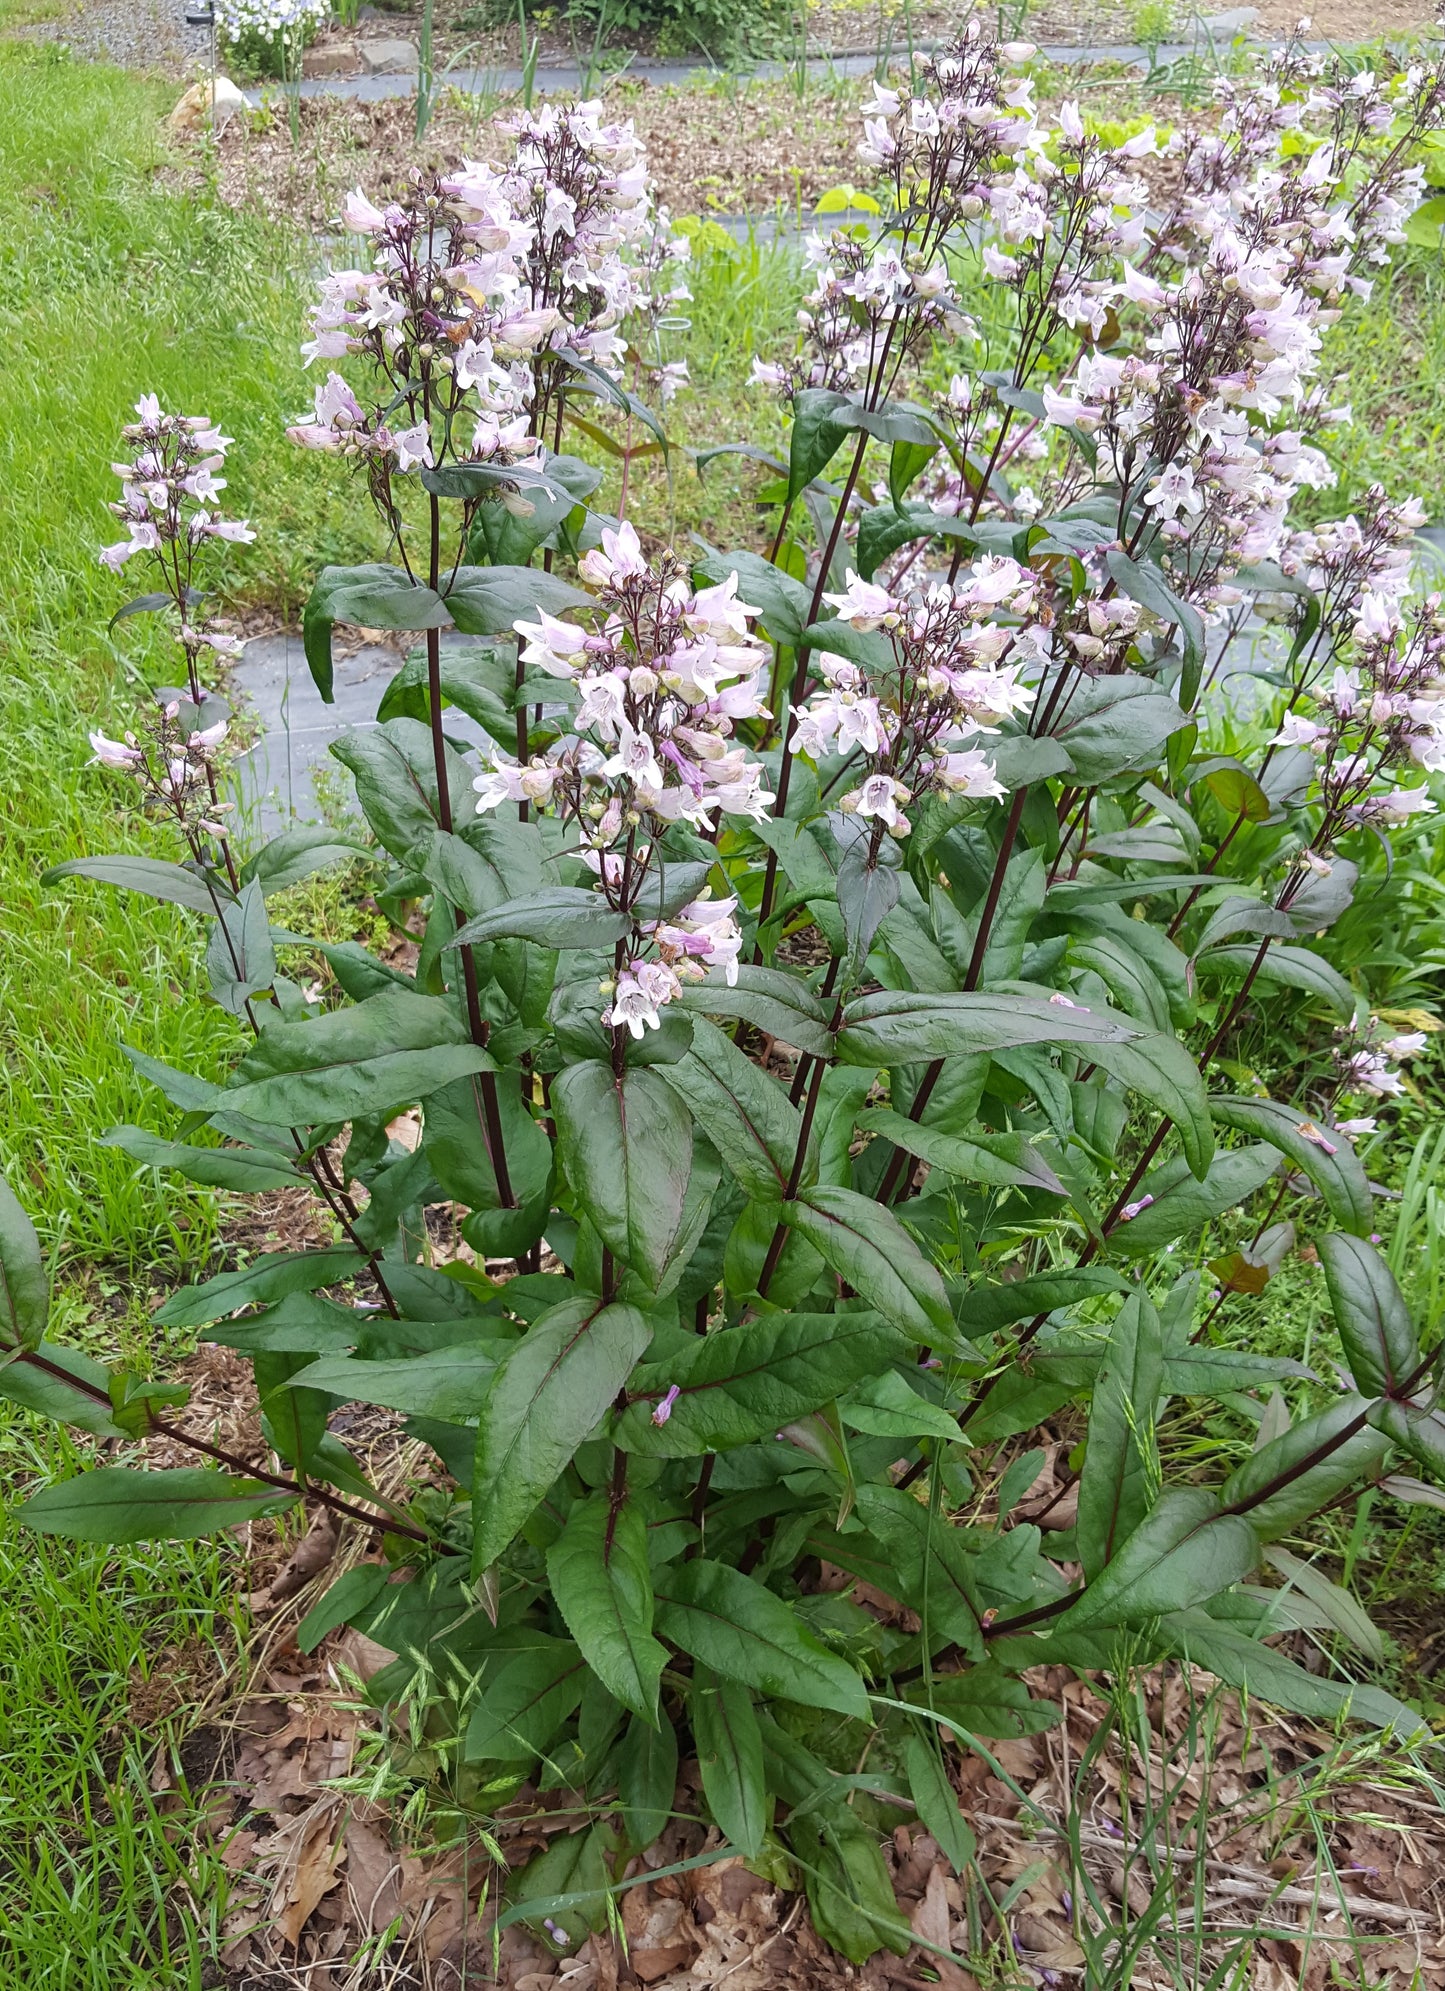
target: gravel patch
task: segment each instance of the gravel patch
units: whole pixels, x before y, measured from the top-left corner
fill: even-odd
[[[19,32],[31,39],[64,43],[78,58],[112,63],[132,70],[157,73],[183,81],[200,67],[210,67],[211,29],[186,25],[186,0],[76,0],[54,20],[29,26]]]

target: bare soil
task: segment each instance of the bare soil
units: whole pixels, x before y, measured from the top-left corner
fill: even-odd
[[[814,93],[801,101],[780,84],[754,85],[733,94],[640,84],[618,85],[607,96],[614,115],[633,117],[653,168],[659,200],[675,214],[810,212],[822,192],[863,177],[856,160],[859,88],[850,84],[843,102]],[[335,227],[345,190],[361,182],[373,197],[383,198],[414,168],[451,169],[465,157],[488,156],[499,149],[488,119],[497,105],[446,94],[422,141],[416,140],[414,104],[398,97],[370,103],[334,97],[305,98],[300,105],[300,144],[293,150],[284,113],[233,118],[219,138],[214,163],[220,197],[232,206],[255,205],[314,230]]]

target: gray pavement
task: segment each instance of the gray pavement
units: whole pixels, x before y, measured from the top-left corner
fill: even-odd
[[[1041,48],[1039,60],[1079,67],[1111,62],[1157,70],[1194,58],[1208,59],[1223,53],[1248,24],[1241,18],[1254,10],[1242,9],[1201,23],[1199,34],[1189,40],[1158,44],[1087,44]],[[416,88],[416,72],[397,71],[379,74],[304,78],[295,87],[302,97],[338,97],[367,101],[413,96]],[[693,60],[637,57],[591,78],[594,86],[620,75],[662,86],[704,82],[723,71]],[[499,94],[522,89],[525,79],[521,68],[460,68],[436,71],[434,86],[449,86],[468,94]],[[878,54],[871,51],[812,58],[805,64],[809,77],[825,80],[837,76],[864,77],[877,71]],[[576,92],[588,77],[575,63],[538,68],[533,83],[538,96]],[[796,63],[764,61],[735,67],[728,72],[766,79],[797,75]],[[244,93],[254,105],[280,92],[282,85],[268,84]],[[890,67],[900,67],[896,51]]]
[[[295,823],[315,822],[322,815],[315,782],[319,770],[331,770],[346,791],[351,776],[328,754],[331,743],[350,729],[374,727],[376,710],[388,682],[405,660],[397,650],[381,644],[365,644],[348,656],[336,658],[334,676],[335,703],[324,704],[312,680],[299,636],[281,634],[253,639],[230,672],[229,688],[236,707],[246,709],[260,728],[260,739],[232,765],[243,842],[275,833]],[[445,726],[450,739],[477,747],[488,736],[463,713],[448,707]],[[442,636],[443,645],[465,644],[471,640],[448,633]]]

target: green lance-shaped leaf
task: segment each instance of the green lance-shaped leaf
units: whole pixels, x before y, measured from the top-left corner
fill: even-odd
[[[1347,1394],[1323,1411],[1300,1421],[1263,1445],[1227,1478],[1219,1493],[1225,1506],[1247,1508],[1247,1520],[1262,1543],[1280,1538],[1382,1465],[1389,1448],[1387,1439],[1368,1425],[1358,1430],[1353,1428],[1371,1408],[1364,1398]]]
[[[806,1238],[827,1264],[872,1306],[919,1344],[946,1344],[955,1338],[953,1318],[941,1277],[894,1215],[879,1203],[852,1190],[819,1183],[781,1209],[782,1220]]]
[[[221,876],[203,876],[198,869],[159,859],[140,856],[103,856],[66,861],[43,872],[41,882],[48,885],[71,876],[88,877],[211,916],[232,899],[229,887]]]
[[[903,1956],[913,1944],[911,1930],[900,1914],[880,1848],[878,1832],[842,1804],[821,1810],[796,1809],[788,1821],[787,1838],[805,1868],[805,1885],[814,1928],[826,1943],[856,1964],[863,1964],[883,1946]]]
[[[652,1635],[653,1599],[645,1517],[633,1498],[615,1503],[608,1493],[598,1493],[574,1507],[560,1536],[547,1553],[547,1574],[554,1601],[586,1661],[615,1698],[649,1724],[657,1726],[658,1682],[668,1654]]]
[[[1228,1627],[1201,1610],[1190,1610],[1170,1619],[1162,1629],[1170,1647],[1184,1659],[1207,1670],[1229,1686],[1296,1713],[1330,1722],[1345,1714],[1371,1726],[1393,1730],[1401,1741],[1419,1735],[1424,1725],[1419,1714],[1383,1690],[1347,1680],[1334,1680],[1310,1673],[1277,1650]]]
[[[1209,1169],[1214,1150],[1213,1135],[1203,1079],[1186,1047],[1171,1035],[1151,1034],[1130,1042],[1106,1041],[1091,1048],[1089,1055],[1094,1063],[1159,1108],[1175,1125],[1191,1172],[1201,1180]]]
[[[907,1691],[908,1699],[933,1708],[955,1731],[1000,1740],[1016,1739],[1057,1725],[1060,1711],[1055,1704],[1034,1698],[1026,1682],[1011,1676],[993,1657],[959,1672],[934,1677],[930,1689],[914,1686]]]
[[[604,1306],[593,1296],[579,1294],[544,1313],[498,1368],[480,1417],[473,1482],[474,1570],[480,1574],[499,1555],[607,1411],[648,1344],[653,1328],[636,1308],[619,1304]]]
[[[741,1682],[723,1677],[701,1662],[695,1665],[688,1706],[706,1801],[716,1825],[744,1858],[756,1858],[762,1847],[770,1816],[761,1729],[749,1690]]]
[[[584,1941],[588,1932],[606,1928],[613,1897],[609,1892],[610,1872],[605,1860],[612,1849],[608,1823],[600,1823],[587,1830],[560,1834],[519,1873],[508,1878],[508,1893],[514,1905],[503,1910],[496,1923],[499,1931],[522,1921],[540,1936],[572,1948]]]
[[[1203,778],[1204,785],[1231,817],[1242,816],[1251,823],[1261,823],[1268,820],[1272,812],[1272,805],[1269,797],[1246,768],[1232,761],[1214,766]]]
[[[910,1154],[957,1178],[1004,1187],[1017,1186],[1040,1189],[1062,1196],[1067,1191],[1041,1153],[1021,1134],[954,1136],[887,1108],[869,1108],[857,1115],[857,1126],[880,1134]]]
[[[472,515],[468,551],[474,560],[486,563],[495,571],[525,572],[533,581],[540,576],[525,565],[537,549],[568,519],[580,501],[596,487],[597,472],[574,457],[564,462],[592,476],[569,476],[567,483],[556,472],[555,458],[544,475],[513,474],[511,492],[498,492],[495,476],[490,488],[480,480],[471,480],[470,471],[488,466],[450,465],[422,473],[425,487],[444,495],[485,498]],[[512,615],[532,616],[535,609],[524,607]],[[506,597],[497,598],[500,609]]]
[[[1063,718],[1053,730],[1073,761],[1074,777],[1081,786],[1092,787],[1125,770],[1152,767],[1162,756],[1167,739],[1190,723],[1180,706],[1149,679],[1127,674],[1099,678],[1086,683],[1069,701]]]
[[[1118,547],[1106,553],[1109,572],[1121,592],[1180,630],[1183,659],[1180,683],[1180,703],[1186,708],[1192,708],[1198,691],[1205,655],[1205,630],[1200,612],[1171,589],[1159,567],[1151,562],[1138,561]]]
[[[535,619],[540,608],[557,615],[568,609],[594,606],[594,597],[538,567],[466,567],[461,567],[443,599],[457,628],[465,634],[479,636],[510,634],[516,619]]]
[[[824,470],[850,432],[836,420],[838,413],[848,410],[847,396],[832,390],[806,387],[795,398],[793,405],[793,423],[790,436],[787,499],[790,504]]]
[[[870,1721],[869,1703],[862,1679],[844,1660],[821,1643],[786,1603],[753,1579],[725,1565],[701,1558],[668,1566],[657,1574],[656,1631],[665,1639],[723,1675],[769,1695]]]
[[[292,1162],[282,1151],[268,1148],[200,1146],[164,1139],[137,1127],[115,1127],[101,1137],[100,1145],[120,1149],[142,1165],[173,1170],[192,1182],[243,1192],[257,1192],[288,1186],[304,1179]]]
[[[211,993],[219,1005],[238,1018],[246,1016],[249,999],[274,985],[277,967],[274,942],[260,883],[254,878],[243,885],[236,902],[222,905],[219,917],[209,931],[206,953],[207,970]]]
[[[87,1471],[43,1489],[20,1507],[20,1518],[35,1530],[77,1541],[119,1544],[156,1540],[192,1540],[259,1516],[281,1512],[295,1503],[296,1495],[250,1480],[207,1469],[184,1468],[155,1472],[114,1465]]]
[[[884,990],[855,999],[846,1007],[837,1053],[848,1063],[876,1066],[910,1064],[970,1052],[991,1052],[1031,1044],[1082,1045],[1095,1060],[1098,1046],[1137,1040],[1141,1034],[1136,1025],[1114,1016],[1097,1016],[1086,1008],[1055,1005],[1047,999],[995,994],[918,994],[907,991]]]
[[[1075,940],[1069,948],[1070,967],[1092,969],[1104,982],[1115,1002],[1150,1031],[1167,1032],[1172,1025],[1169,995],[1148,961],[1130,944],[1107,932],[1082,940]]]
[[[37,1236],[29,1217],[12,1192],[4,1176],[0,1174],[0,1350],[37,1346],[44,1334],[49,1311],[49,1286]]]
[[[1154,1199],[1118,1226],[1109,1239],[1110,1249],[1121,1255],[1136,1258],[1150,1254],[1178,1238],[1193,1235],[1218,1216],[1237,1205],[1262,1186],[1279,1169],[1278,1151],[1262,1142],[1248,1147],[1218,1153],[1201,1180],[1182,1173],[1180,1163],[1169,1164],[1142,1187]]]
[[[582,1657],[572,1642],[538,1637],[487,1679],[479,1702],[472,1712],[462,1748],[465,1761],[529,1762],[543,1754],[579,1703],[587,1671]]]
[[[497,1366],[514,1345],[510,1340],[497,1339],[441,1348],[395,1360],[369,1360],[324,1355],[294,1377],[296,1383],[331,1394],[342,1401],[377,1405],[413,1415],[462,1424],[478,1418]]]
[[[956,1419],[937,1402],[924,1396],[896,1369],[887,1369],[858,1385],[838,1406],[843,1424],[864,1434],[910,1438],[932,1436],[954,1443],[962,1438]]]
[[[906,1740],[905,1759],[910,1792],[921,1823],[934,1839],[956,1873],[961,1874],[973,1859],[976,1849],[975,1835],[962,1816],[958,1798],[949,1780],[937,1750],[916,1733]]]
[[[880,927],[898,902],[902,886],[902,875],[891,848],[869,861],[867,836],[858,836],[843,851],[836,878],[837,901],[843,920],[846,950],[844,974],[845,982],[856,982]]]
[[[662,1835],[673,1815],[678,1765],[678,1741],[671,1721],[650,1724],[634,1716],[620,1748],[618,1786],[624,1825],[630,1845],[639,1850],[651,1845]]]
[[[1362,1393],[1399,1396],[1421,1363],[1420,1347],[1410,1311],[1385,1259],[1363,1238],[1335,1233],[1321,1238],[1318,1246],[1333,1311],[1352,1376]]]
[[[627,1067],[619,1077],[608,1063],[589,1061],[568,1067],[552,1081],[551,1099],[563,1167],[582,1208],[609,1249],[655,1288],[679,1240],[693,1153],[692,1121],[681,1099],[654,1070]]]
[[[1250,946],[1221,946],[1199,956],[1195,966],[1200,980],[1215,978],[1240,983],[1254,968],[1256,981],[1269,985],[1297,989],[1321,999],[1346,1021],[1353,1020],[1359,1000],[1348,982],[1319,954],[1306,947],[1274,943],[1256,969],[1258,948]]]
[[[153,1315],[157,1324],[194,1327],[227,1317],[245,1305],[279,1300],[292,1293],[311,1292],[361,1272],[364,1260],[350,1245],[309,1252],[265,1254],[245,1266],[174,1293]]]
[[[985,989],[1019,974],[1031,926],[1044,905],[1046,866],[1042,849],[1016,850],[1006,867],[989,931],[981,971],[981,986]],[[976,932],[976,920],[969,920],[969,960]],[[961,961],[960,972],[966,972],[969,962]]]
[[[226,1094],[226,1107],[272,1125],[301,1126],[373,1116],[417,1100],[467,1074],[496,1068],[489,1054],[469,1041],[465,1027],[454,1009],[442,999],[389,988],[361,1002],[300,1021],[269,1024],[237,1068],[235,1082]]]
[[[779,1201],[786,1192],[803,1122],[781,1085],[753,1063],[721,1030],[701,1016],[694,1018],[691,1050],[677,1063],[658,1068],[749,1195],[767,1201]],[[817,1174],[816,1142],[810,1140],[800,1180],[805,1185]]]
[[[1222,1512],[1220,1500],[1206,1489],[1183,1489],[1165,1493],[1145,1519],[1120,1546],[1111,1561],[1058,1623],[1067,1630],[1141,1623],[1204,1602],[1249,1574],[1259,1559],[1259,1544],[1248,1520]]]
[[[1256,1135],[1286,1155],[1315,1184],[1333,1220],[1358,1238],[1369,1235],[1372,1224],[1372,1200],[1367,1177],[1347,1137],[1328,1126],[1316,1126],[1306,1112],[1280,1101],[1239,1096],[1212,1096],[1208,1104],[1215,1123]]]
[[[1112,1327],[1091,1401],[1084,1468],[1080,1482],[1076,1539],[1086,1579],[1097,1577],[1117,1548],[1143,1521],[1158,1474],[1154,1416],[1164,1380],[1163,1335],[1158,1315],[1146,1295],[1139,1291],[1126,1300]]]
[[[1382,1399],[1371,1407],[1369,1415],[1371,1425],[1386,1436],[1439,1479],[1445,1480],[1445,1417],[1439,1409]],[[15,1373],[13,1368],[0,1371],[0,1389],[7,1377]]]
[[[730,1449],[767,1436],[805,1416],[911,1353],[911,1342],[876,1313],[860,1311],[839,1314],[797,1313],[766,1315],[738,1327],[701,1337],[670,1358],[641,1366],[628,1385],[635,1398],[617,1423],[615,1438],[626,1450],[658,1457],[682,1457]],[[665,1398],[669,1403],[661,1424],[653,1420]]]
[[[309,1376],[302,1387],[301,1371],[312,1366],[305,1355],[266,1353],[253,1356],[253,1367],[260,1404],[262,1432],[268,1444],[289,1466],[311,1477],[326,1477],[312,1472],[317,1453],[326,1436],[329,1417],[336,1405],[329,1395],[310,1387]]]
[[[436,591],[414,583],[404,571],[381,562],[348,567],[327,566],[319,574],[303,614],[303,642],[309,667],[322,699],[333,703],[332,632],[337,621],[377,629],[416,631],[451,626],[452,616]]]
[[[115,1420],[110,1396],[112,1373],[79,1349],[43,1340],[35,1347],[35,1362],[22,1355],[0,1362],[0,1399],[18,1404],[27,1410],[102,1437],[113,1438],[131,1435]]]
[[[1015,1322],[1051,1312],[1099,1294],[1129,1290],[1121,1274],[1106,1267],[1065,1268],[1037,1274],[1022,1280],[997,1284],[980,1283],[970,1288],[959,1304],[959,1321],[966,1331],[980,1334],[999,1331]]]
[[[416,843],[442,826],[433,744],[428,726],[417,720],[401,716],[375,726],[346,733],[329,747],[330,754],[352,772],[362,812],[381,843],[397,859],[405,862]],[[443,755],[452,818],[461,822],[473,813],[472,772],[465,760],[448,746]]]
[[[740,1018],[795,1049],[815,1056],[832,1057],[832,1036],[829,1027],[830,1010],[799,977],[756,964],[738,964],[736,983],[730,986],[718,971],[712,971],[703,981],[684,984],[679,1000],[688,1010]]]
[[[600,894],[583,888],[557,886],[505,903],[470,920],[459,931],[451,946],[478,944],[498,938],[515,938],[538,942],[553,948],[609,948],[631,930],[631,918],[610,908]]]
[[[266,898],[283,891],[318,871],[372,856],[370,847],[353,834],[321,825],[308,825],[289,829],[264,844],[241,866],[240,877],[243,885],[255,880]]]
[[[388,1564],[365,1563],[346,1571],[302,1619],[296,1630],[296,1641],[301,1651],[308,1654],[317,1648],[331,1630],[360,1618],[378,1602],[391,1574]]]
[[[889,1594],[927,1614],[930,1634],[948,1637],[975,1660],[983,1657],[981,1615],[984,1607],[978,1591],[978,1562],[963,1531],[897,1486],[867,1482],[858,1489],[858,1516],[884,1551],[884,1566],[870,1578]],[[837,1553],[828,1556],[847,1568],[855,1568],[848,1549],[857,1547],[856,1536],[839,1536]]]

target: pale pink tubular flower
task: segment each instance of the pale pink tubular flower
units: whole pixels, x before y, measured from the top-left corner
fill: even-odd
[[[90,731],[89,738],[95,764],[126,770],[134,768],[141,759],[141,752],[132,738],[126,742],[117,742],[109,739],[99,731]]]

